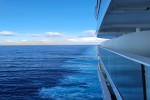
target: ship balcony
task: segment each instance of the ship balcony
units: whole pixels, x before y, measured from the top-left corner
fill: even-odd
[[[150,100],[150,0],[97,0],[97,3],[95,13],[96,18],[98,23],[97,32],[97,37],[102,38],[109,38],[110,40],[105,41],[101,43],[98,47],[99,72],[99,76],[101,83],[103,94],[105,100]]]
[[[99,74],[103,91],[104,100],[150,100],[150,58],[137,55],[120,51],[106,48],[99,46],[98,45],[98,49],[99,67]]]

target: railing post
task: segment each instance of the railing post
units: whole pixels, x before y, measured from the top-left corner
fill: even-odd
[[[145,67],[142,63],[141,65],[142,75],[142,80],[143,88],[143,92],[144,100],[147,100],[147,96],[146,87],[146,82],[145,71]]]

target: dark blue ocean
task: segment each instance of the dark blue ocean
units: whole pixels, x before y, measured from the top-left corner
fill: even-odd
[[[0,46],[0,100],[101,100],[102,96],[100,84],[98,78],[97,69],[97,65],[96,46]]]

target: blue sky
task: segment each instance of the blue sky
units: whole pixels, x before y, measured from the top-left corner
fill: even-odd
[[[95,35],[94,35],[97,23],[94,16],[94,12],[95,8],[96,0],[0,0],[0,43],[1,45],[6,44],[55,44],[86,44],[95,43],[96,41],[100,41],[102,40],[96,38]]]

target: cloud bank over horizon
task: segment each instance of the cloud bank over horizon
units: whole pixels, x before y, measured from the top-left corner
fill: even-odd
[[[0,36],[13,36],[17,34],[17,33],[9,31],[1,31],[0,34]]]
[[[8,31],[1,31],[0,34],[0,45],[84,45],[99,44],[107,39],[97,38],[95,34],[96,31],[94,30],[86,30],[82,32],[81,32],[80,36],[76,36],[64,33],[58,32],[46,32],[38,34],[36,33],[24,34]]]

